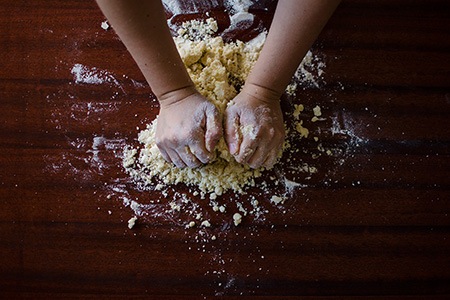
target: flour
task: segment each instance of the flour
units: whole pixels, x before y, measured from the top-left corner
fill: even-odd
[[[162,0],[163,4],[166,11],[172,15],[189,14],[207,12],[219,6],[219,1],[215,0],[192,1],[178,0]]]
[[[319,56],[315,56],[311,50],[307,52],[298,68],[297,69],[290,84],[286,87],[286,93],[291,96],[295,96],[299,85],[303,86],[310,87],[320,88],[324,81],[323,79],[325,64]]]
[[[75,84],[91,84],[96,85],[105,84],[109,84],[117,86],[123,90],[121,86],[117,80],[110,72],[94,67],[90,68],[82,64],[77,63],[72,67],[71,72],[74,77]]]
[[[245,136],[251,139],[252,140],[256,140],[256,135],[257,131],[255,127],[254,126],[250,124],[251,125],[241,126],[240,129],[240,134],[241,132],[242,136]]]

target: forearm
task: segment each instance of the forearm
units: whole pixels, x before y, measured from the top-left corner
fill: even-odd
[[[113,0],[96,0],[99,6],[126,47],[131,54],[141,70],[152,90],[159,100],[170,99],[171,94],[175,91],[182,91],[186,96],[190,94],[195,90],[176,48],[167,25],[161,1]]]
[[[254,90],[256,86],[269,90],[272,94],[281,95],[286,87],[295,71],[306,53],[310,48],[341,0],[280,0],[277,6],[273,21],[265,44],[262,50],[259,58],[247,80],[246,86]]]

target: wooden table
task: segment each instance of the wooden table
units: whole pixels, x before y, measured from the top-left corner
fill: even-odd
[[[0,5],[0,109],[0,298],[97,297],[128,296],[187,299],[242,295],[272,299],[296,299],[301,296],[375,296],[395,298],[430,296],[445,298],[450,296],[450,159],[450,4],[446,1],[343,1],[314,47],[326,64],[324,82],[320,88],[305,88],[295,100],[309,108],[319,104],[327,120],[318,125],[307,123],[325,146],[340,151],[311,161],[310,153],[317,147],[312,140],[299,140],[295,147],[309,151],[297,153],[296,159],[313,163],[319,171],[310,179],[296,178],[304,187],[295,189],[282,207],[271,205],[267,195],[260,196],[261,205],[270,211],[260,221],[247,218],[237,228],[227,221],[228,215],[211,215],[216,225],[207,230],[185,229],[183,215],[172,217],[162,213],[169,200],[155,192],[139,191],[122,168],[120,156],[125,145],[135,143],[137,132],[157,115],[158,106],[140,72],[113,31],[100,28],[104,18],[93,1],[21,1],[1,0]],[[135,214],[126,202],[150,203],[157,200],[131,231],[126,222]],[[85,68],[99,79],[76,78],[74,67]],[[274,8],[271,4],[269,11],[253,11],[267,25]],[[219,8],[214,14],[223,18],[225,13]],[[187,187],[177,186],[176,191],[187,192]],[[208,209],[206,202],[199,201],[200,208]],[[221,201],[234,202],[226,196]]]

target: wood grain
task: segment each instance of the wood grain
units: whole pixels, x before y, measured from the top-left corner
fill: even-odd
[[[319,171],[311,179],[295,178],[306,186],[295,190],[281,209],[267,203],[269,194],[260,195],[260,202],[269,212],[262,221],[249,218],[237,227],[226,224],[226,216],[210,214],[211,221],[225,226],[212,228],[205,237],[184,228],[185,216],[157,215],[168,202],[159,192],[139,191],[121,167],[120,155],[125,144],[136,144],[137,126],[142,128],[156,116],[159,108],[142,75],[112,30],[104,30],[99,26],[104,19],[94,1],[19,1],[1,0],[0,5],[0,102],[2,115],[0,125],[0,293],[1,298],[142,297],[161,299],[194,299],[218,296],[275,299],[296,299],[300,297],[347,298],[351,296],[390,299],[431,297],[444,299],[450,296],[450,217],[450,4],[446,1],[343,1],[313,48],[326,62],[325,82],[320,89],[306,88],[284,104],[286,109],[299,101],[309,108],[319,104],[327,120],[320,124],[307,123],[327,147],[340,150],[335,155],[314,160],[301,151],[290,158],[296,162],[313,162]],[[98,84],[76,83],[71,70],[76,64],[105,71],[114,81]],[[124,196],[148,204],[157,199],[146,217],[141,218],[133,230],[127,229],[127,221],[134,212],[124,204]],[[274,6],[273,1],[267,1],[269,11],[254,9],[258,24],[269,26]],[[301,140],[292,142],[295,148],[314,151],[317,143]],[[220,7],[210,13],[219,19],[221,28],[227,27],[226,12]],[[255,26],[227,38],[252,38],[259,28]],[[234,201],[228,194],[221,200],[232,205]],[[288,169],[292,163],[285,159],[281,167]],[[188,193],[187,187],[177,186],[175,190]],[[176,22],[192,16],[174,16]],[[207,212],[207,202],[198,203]],[[215,242],[207,237],[217,235]]]

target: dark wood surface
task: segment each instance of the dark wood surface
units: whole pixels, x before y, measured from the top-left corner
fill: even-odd
[[[450,129],[450,4],[446,1],[343,1],[314,47],[326,63],[325,82],[320,89],[308,88],[299,92],[297,100],[310,108],[318,103],[328,120],[318,125],[308,123],[326,145],[342,152],[313,161],[319,172],[310,179],[296,178],[306,186],[295,190],[282,208],[269,205],[267,195],[260,196],[260,202],[269,211],[262,222],[248,218],[239,226],[215,226],[205,233],[218,235],[215,241],[200,236],[198,231],[184,229],[182,215],[172,218],[158,213],[169,201],[156,192],[138,191],[121,168],[120,154],[125,144],[134,144],[138,130],[155,117],[158,107],[142,75],[112,30],[104,30],[99,26],[104,19],[94,1],[21,1],[1,0],[0,5],[0,254],[0,297],[113,297],[138,296],[162,299],[244,295],[269,299],[295,299],[301,296],[375,296],[396,298],[428,296],[446,298],[450,293]],[[125,198],[144,203],[161,198],[160,204],[153,206],[131,231],[127,227],[127,220],[134,215]],[[71,70],[78,63],[111,80],[100,84],[76,83]],[[294,143],[296,148],[313,150],[315,143],[303,140]],[[267,24],[271,14],[270,10],[253,12]],[[215,224],[227,224],[225,216],[210,215]],[[311,162],[310,156],[300,151],[296,159]],[[213,13],[226,22],[225,13],[219,9]],[[176,190],[187,192],[185,187],[177,185]],[[255,32],[238,33],[247,37]],[[226,196],[221,201],[234,202]]]

